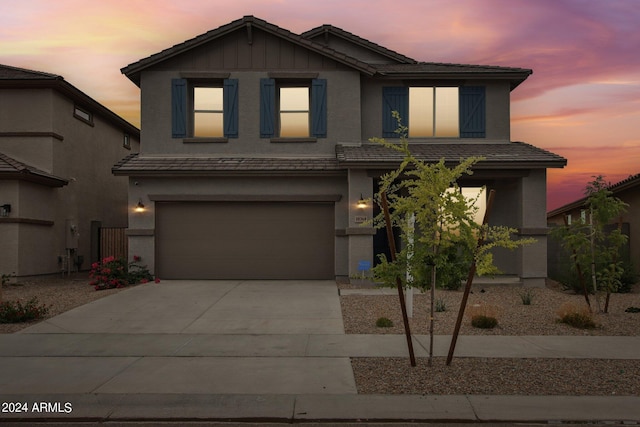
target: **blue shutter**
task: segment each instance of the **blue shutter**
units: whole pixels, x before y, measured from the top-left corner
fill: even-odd
[[[409,91],[408,87],[383,87],[383,104],[382,111],[383,115],[382,120],[382,137],[398,137],[399,135],[395,132],[398,127],[398,122],[392,115],[393,110],[399,113],[403,126],[408,126],[409,95]]]
[[[228,138],[238,138],[238,79],[225,79],[223,86],[223,106],[224,136]]]
[[[183,138],[187,136],[187,81],[184,79],[172,79],[172,138]]]
[[[275,132],[275,79],[264,78],[260,80],[260,138],[270,138],[274,136]]]
[[[486,110],[485,87],[481,86],[463,86],[459,88],[459,108],[460,114],[459,118],[460,128],[460,138],[486,138]]]
[[[311,136],[319,138],[326,138],[327,134],[327,95],[326,91],[327,87],[327,83],[326,79],[312,79],[311,98],[311,121],[312,125],[311,130]]]

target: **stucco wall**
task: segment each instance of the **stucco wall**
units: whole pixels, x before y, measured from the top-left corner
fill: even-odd
[[[411,138],[410,141],[421,142],[429,141],[448,142],[475,141],[488,142],[499,141],[506,142],[510,140],[510,91],[508,82],[475,81],[469,85],[486,87],[486,138],[481,139],[447,138]],[[365,141],[373,137],[382,137],[382,87],[395,85],[402,86],[406,84],[401,80],[396,83],[392,81],[367,78],[362,78],[362,134]],[[438,82],[433,82],[434,86],[438,86]],[[420,82],[425,85],[429,82]],[[403,118],[405,124],[407,118]]]
[[[52,88],[8,90],[3,91],[0,106],[0,128],[4,132],[14,132],[18,135],[0,137],[0,151],[11,157],[69,181],[68,185],[58,188],[22,181],[15,183],[15,199],[12,203],[11,217],[50,221],[54,224],[17,223],[11,226],[1,225],[7,230],[11,229],[12,245],[10,249],[15,255],[15,273],[21,276],[56,273],[62,269],[59,258],[65,256],[69,240],[68,220],[76,226],[77,242],[75,254],[84,257],[83,270],[90,267],[90,223],[94,220],[101,221],[103,226],[127,226],[127,178],[113,176],[110,168],[132,151],[123,148],[124,130],[101,117],[88,104],[81,107],[93,114],[93,127],[73,117],[75,102]],[[139,139],[130,134],[131,147],[135,152],[139,146]],[[5,198],[5,189],[0,185],[0,202]],[[29,134],[34,132],[51,133],[55,136]]]
[[[144,154],[187,154],[264,155],[276,156],[283,155],[300,155],[311,156],[316,155],[331,156],[335,155],[335,144],[347,142],[359,142],[361,138],[359,125],[360,107],[359,74],[354,71],[334,71],[320,72],[318,78],[327,79],[327,138],[317,138],[316,142],[273,142],[268,138],[260,138],[260,79],[268,76],[267,72],[231,71],[230,78],[238,79],[239,131],[239,138],[229,138],[227,143],[185,143],[182,138],[172,138],[171,119],[171,79],[180,77],[179,71],[149,71],[143,73],[141,85],[141,100],[142,112],[141,116],[143,145],[141,149]]]

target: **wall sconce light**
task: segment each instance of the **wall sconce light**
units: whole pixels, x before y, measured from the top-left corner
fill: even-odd
[[[9,204],[5,204],[0,206],[0,216],[3,217],[7,217],[11,211],[11,205]]]
[[[357,203],[357,207],[360,209],[363,209],[367,207],[367,202],[362,195],[362,193],[361,192],[360,198]]]
[[[145,211],[145,207],[140,198],[137,204],[134,209],[135,212],[140,213]]]

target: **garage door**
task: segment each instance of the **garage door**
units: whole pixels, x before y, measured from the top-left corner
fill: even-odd
[[[156,202],[156,265],[159,277],[168,279],[334,279],[334,203],[246,202]]]

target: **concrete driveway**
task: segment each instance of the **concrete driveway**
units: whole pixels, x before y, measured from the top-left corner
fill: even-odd
[[[335,281],[204,281],[174,280],[143,284],[77,308],[26,329],[21,333],[42,333],[179,334],[343,334],[344,330],[338,292]]]

